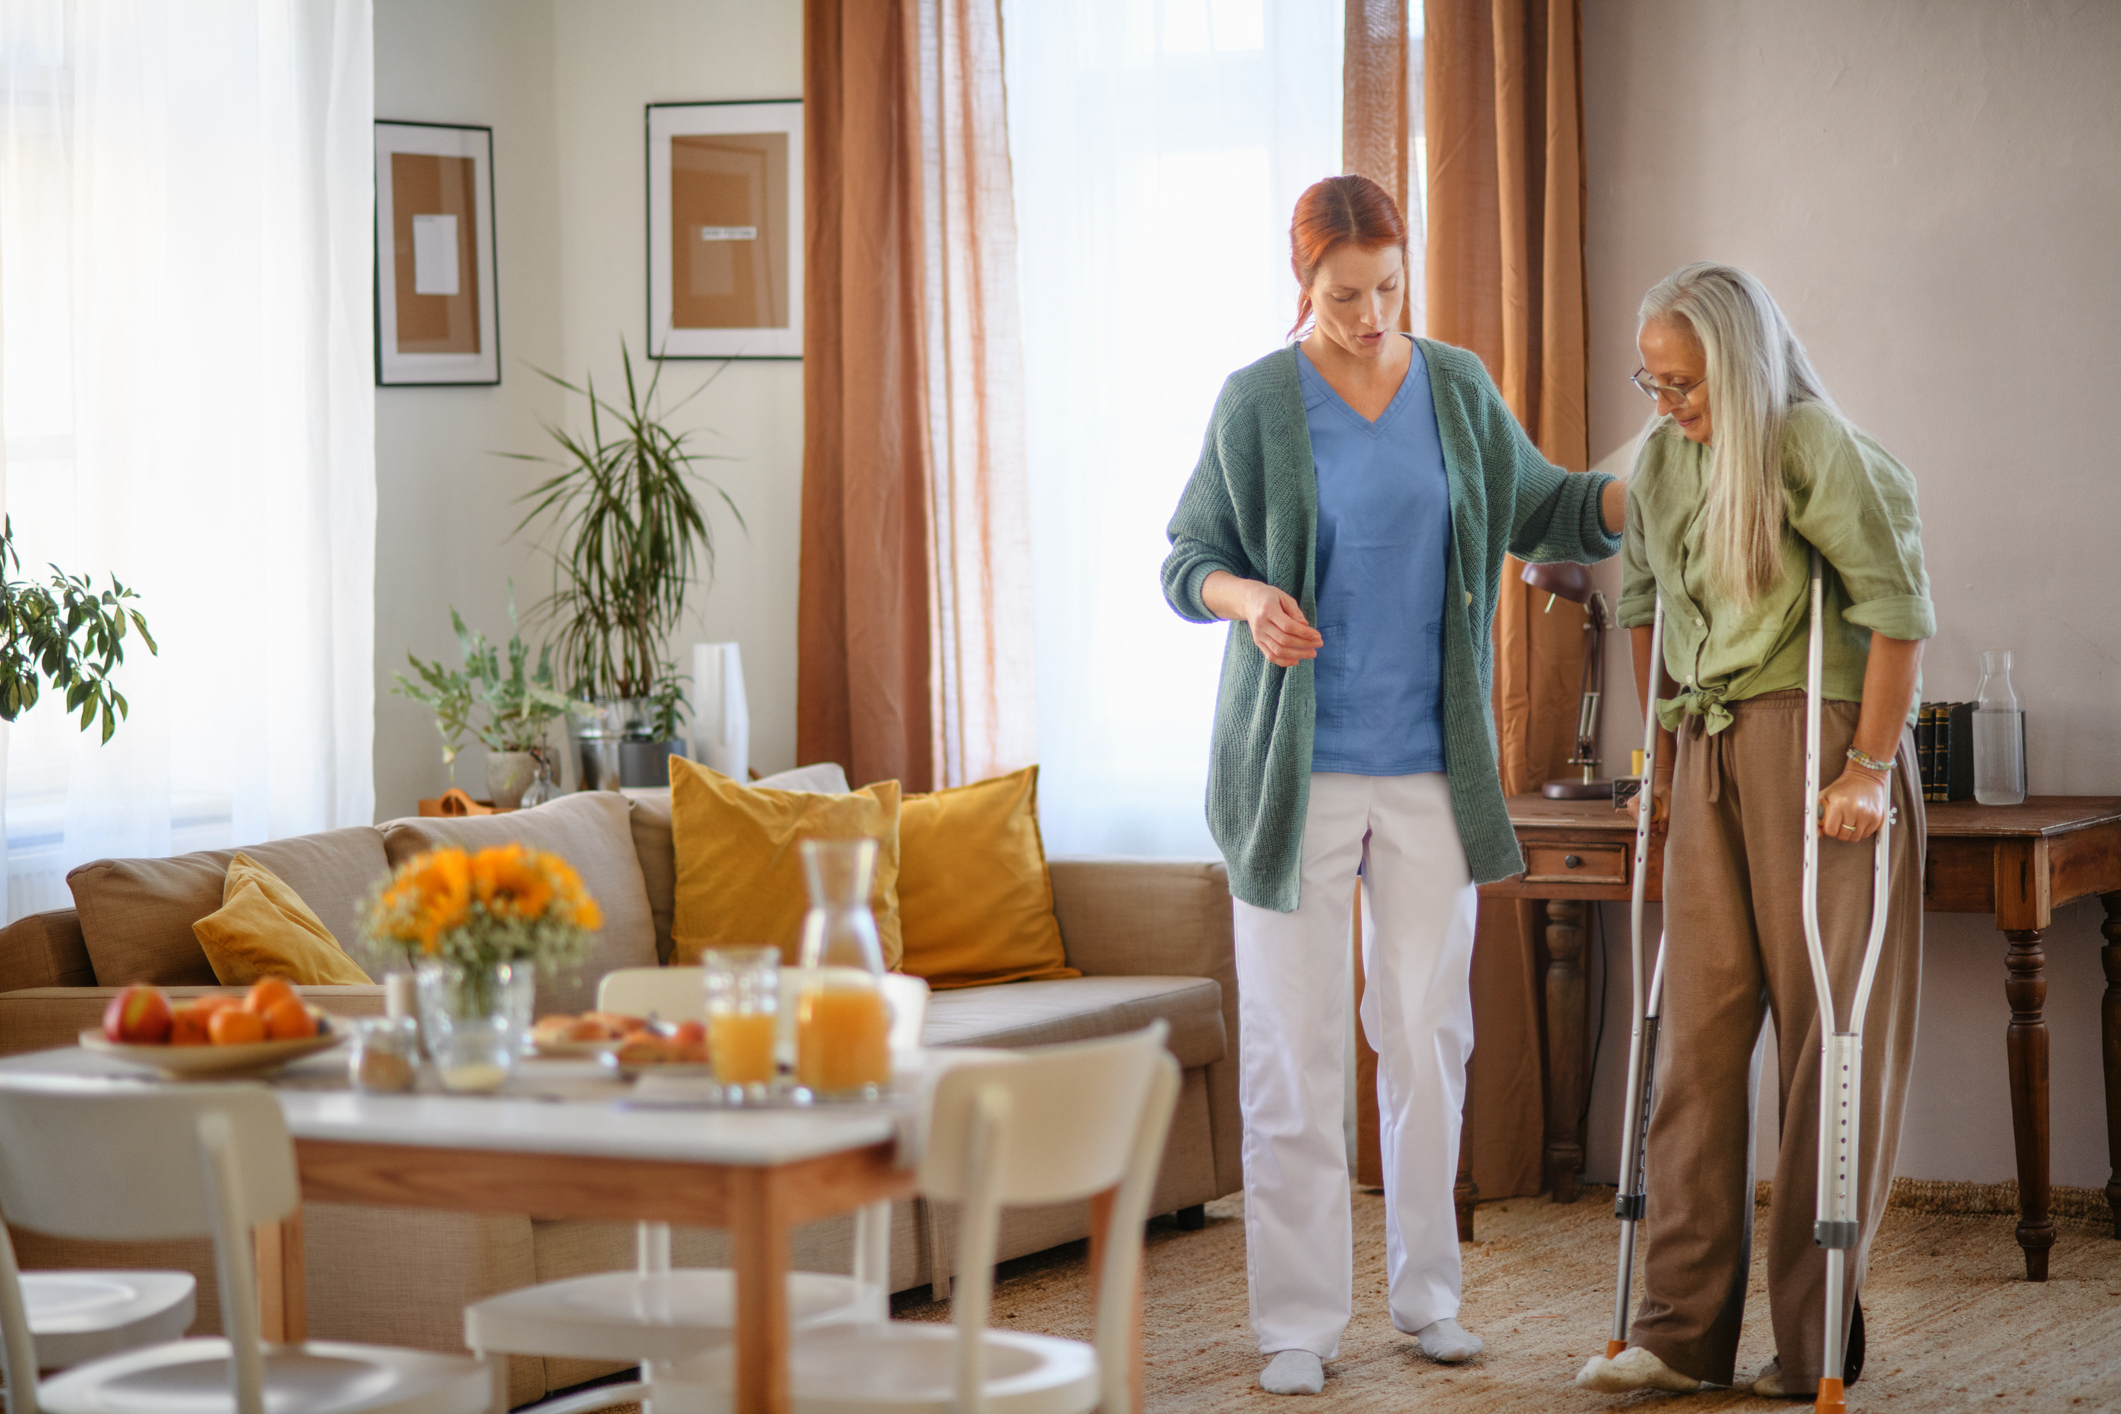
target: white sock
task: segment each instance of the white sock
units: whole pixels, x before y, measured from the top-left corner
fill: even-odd
[[[1322,1360],[1310,1351],[1290,1349],[1276,1352],[1260,1376],[1260,1385],[1267,1392],[1279,1395],[1315,1395],[1322,1392],[1324,1379]]]
[[[1611,1393],[1628,1392],[1641,1389],[1655,1389],[1673,1392],[1694,1392],[1702,1387],[1701,1382],[1672,1370],[1646,1348],[1634,1347],[1611,1359],[1601,1356],[1594,1356],[1576,1376],[1577,1387]]]
[[[1765,1397],[1787,1397],[1793,1392],[1785,1386],[1778,1355],[1766,1364],[1752,1382],[1751,1389],[1754,1394]]]
[[[1485,1344],[1480,1337],[1464,1329],[1455,1319],[1447,1318],[1430,1323],[1415,1334],[1422,1351],[1430,1358],[1441,1363],[1458,1363],[1482,1352]]]

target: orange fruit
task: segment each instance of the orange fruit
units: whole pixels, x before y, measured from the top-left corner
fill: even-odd
[[[235,1007],[226,1007],[214,1012],[207,1026],[211,1042],[215,1045],[235,1045],[256,1043],[267,1039],[266,1023],[263,1017],[247,1009]]]
[[[208,993],[193,999],[189,1004],[203,1016],[208,1016],[223,1008],[241,1005],[242,999],[223,993]]]
[[[290,997],[273,1004],[263,1015],[268,1039],[281,1040],[306,1038],[316,1034],[316,1020],[298,998]]]
[[[174,1009],[172,1015],[172,1028],[168,1043],[174,1045],[204,1045],[210,1043],[209,1022],[215,1008],[204,1008],[195,1002]]]
[[[295,988],[283,977],[268,977],[255,982],[241,1004],[245,1009],[261,1016],[265,1015],[278,1002],[296,997]]]

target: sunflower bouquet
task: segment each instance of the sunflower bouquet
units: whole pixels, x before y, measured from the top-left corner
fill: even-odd
[[[557,855],[513,843],[470,852],[454,847],[432,851],[406,862],[372,894],[364,914],[364,934],[370,947],[414,962],[431,961],[470,970],[488,970],[503,964],[530,962],[548,973],[582,958],[603,922],[600,909],[572,868]]]

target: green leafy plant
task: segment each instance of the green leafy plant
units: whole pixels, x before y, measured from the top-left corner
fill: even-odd
[[[623,404],[600,397],[591,378],[579,386],[539,369],[541,376],[589,401],[587,433],[544,425],[560,455],[503,454],[559,468],[518,500],[529,505],[517,533],[542,520],[552,543],[553,587],[537,613],[556,629],[559,671],[572,692],[591,699],[652,698],[669,683],[662,648],[681,618],[685,595],[702,565],[712,581],[716,543],[696,486],[719,498],[739,527],[748,529],[730,496],[699,473],[699,462],[729,459],[695,451],[689,432],[673,431],[666,420],[714,381],[720,370],[667,410],[659,402],[660,362],[645,385],[637,381],[627,345],[621,340],[626,385]]]
[[[651,741],[671,741],[681,736],[683,723],[690,713],[689,703],[684,684],[691,682],[690,677],[677,672],[675,663],[665,661],[654,689],[648,696],[648,727]]]
[[[534,670],[529,664],[529,651],[521,637],[512,596],[509,609],[511,636],[504,650],[467,625],[453,606],[450,611],[462,662],[460,670],[407,653],[416,680],[397,672],[395,692],[432,710],[453,784],[455,761],[469,733],[491,752],[531,752],[542,756],[551,722],[571,711],[588,715],[600,711],[593,704],[572,698],[557,688],[550,645],[541,647]],[[474,709],[484,709],[484,722],[474,721]]]
[[[119,721],[129,717],[129,703],[110,678],[124,659],[124,642],[130,625],[154,656],[160,652],[140,611],[128,605],[139,596],[111,575],[109,588],[98,592],[85,576],[70,575],[52,564],[49,582],[13,579],[20,567],[9,516],[0,530],[0,718],[12,723],[39,701],[44,680],[63,694],[68,712],[80,714],[80,729],[86,731],[101,719],[101,742],[109,742]]]

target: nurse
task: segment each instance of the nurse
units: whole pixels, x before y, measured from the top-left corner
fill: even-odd
[[[1472,1022],[1469,983],[1477,885],[1523,869],[1500,791],[1490,710],[1491,632],[1504,557],[1595,562],[1618,551],[1625,488],[1604,474],[1567,474],[1536,451],[1472,353],[1396,331],[1408,276],[1406,227],[1388,192],[1361,175],[1317,182],[1300,197],[1290,229],[1301,339],[1231,375],[1220,394],[1199,461],[1171,522],[1162,585],[1174,610],[1194,622],[1230,621],[1216,712],[1206,813],[1230,872],[1240,1004],[1240,1087],[1251,1317],[1270,1393],[1317,1394],[1351,1312],[1352,1228],[1344,1136],[1342,1060],[1351,987],[1348,930],[1359,868],[1374,926],[1365,930],[1363,1028],[1377,1054],[1391,1321],[1435,1361],[1462,1362],[1483,1347],[1457,1320],[1462,1285],[1453,1196]]]

